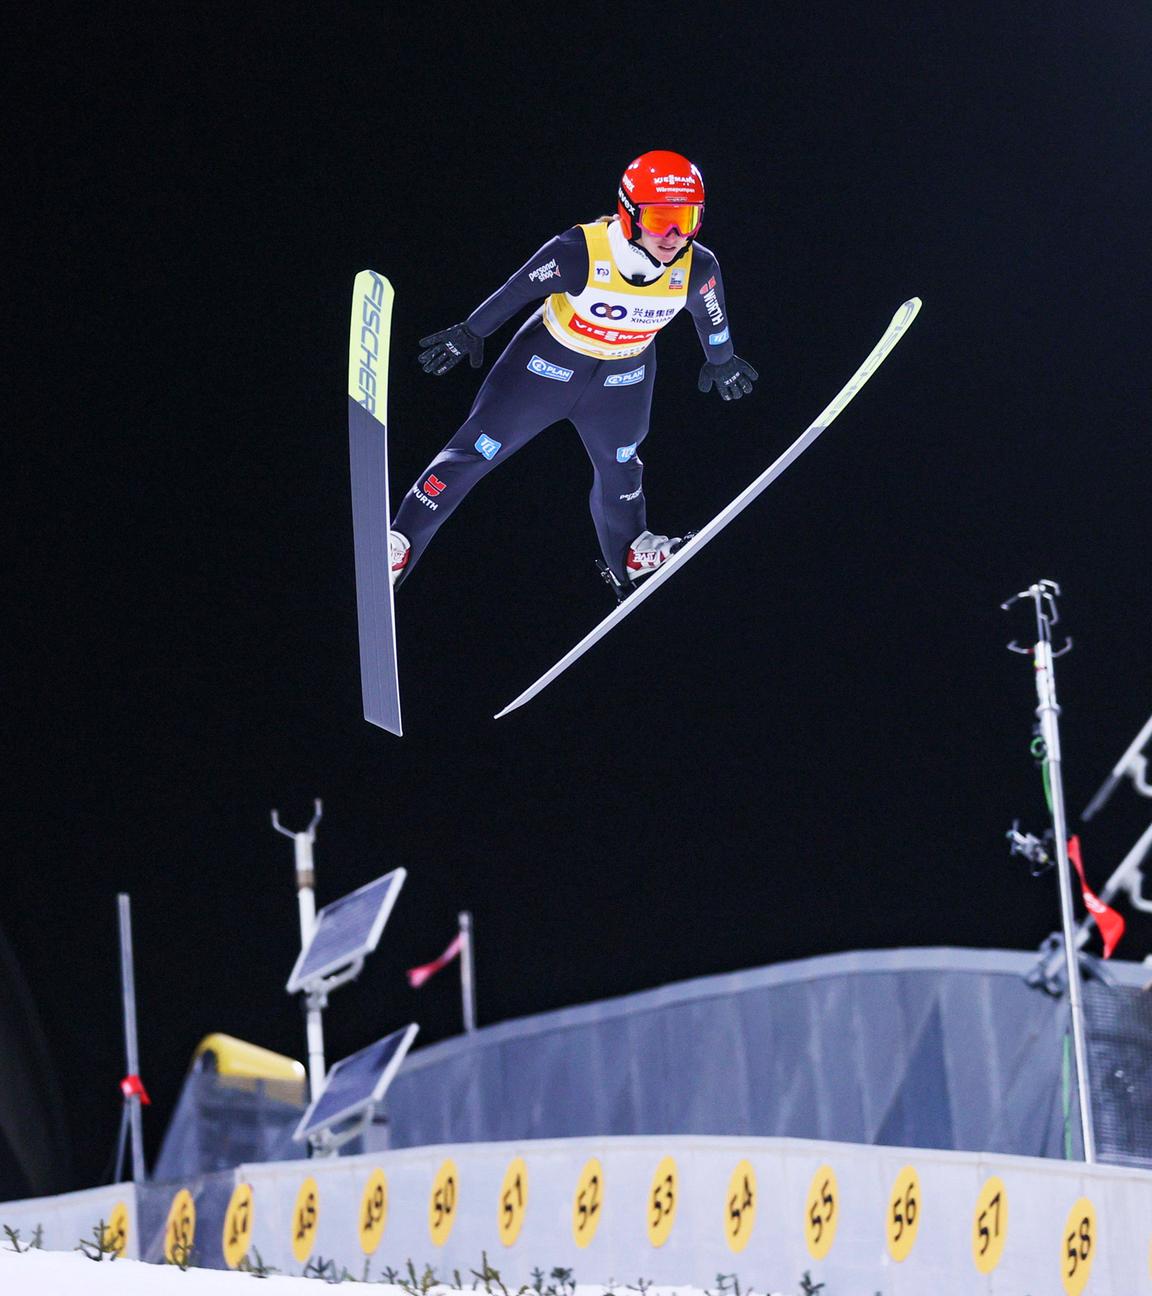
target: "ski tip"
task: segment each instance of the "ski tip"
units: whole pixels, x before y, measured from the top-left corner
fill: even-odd
[[[922,301],[918,296],[914,296],[903,303],[902,309],[906,308],[910,308],[914,316],[922,308]]]
[[[532,689],[527,690],[507,705],[500,711],[493,716],[494,719],[499,719],[520,708],[533,698],[539,690],[534,685]]]

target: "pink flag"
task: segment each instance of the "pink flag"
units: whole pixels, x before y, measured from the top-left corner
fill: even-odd
[[[460,954],[463,946],[464,932],[459,932],[440,957],[429,963],[408,970],[406,975],[410,986],[417,989]]]

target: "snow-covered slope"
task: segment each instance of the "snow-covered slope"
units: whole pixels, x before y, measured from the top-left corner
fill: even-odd
[[[33,1250],[17,1254],[9,1249],[0,1249],[0,1291],[5,1296],[192,1296],[310,1296],[320,1296],[327,1284],[317,1279],[273,1275],[254,1287],[254,1275],[218,1270],[189,1269],[184,1271],[172,1266],[149,1265],[128,1260],[95,1262],[80,1254]],[[372,1291],[383,1296],[406,1296],[403,1287],[381,1283],[372,1285]],[[648,1296],[669,1296],[673,1291],[685,1296],[693,1296],[695,1288],[647,1288]],[[597,1285],[576,1287],[574,1296],[602,1296],[604,1289]],[[432,1289],[436,1296],[446,1296],[454,1289],[439,1287]],[[346,1291],[360,1290],[358,1286],[348,1285]]]

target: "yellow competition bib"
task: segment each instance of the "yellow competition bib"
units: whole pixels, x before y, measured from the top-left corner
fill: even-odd
[[[611,252],[607,222],[581,225],[589,251],[589,278],[583,290],[576,294],[557,292],[546,298],[541,318],[551,335],[569,349],[597,359],[626,359],[642,354],[659,331],[685,306],[693,252],[691,246],[675,265],[667,267],[658,279],[645,285],[630,284],[620,273]]]

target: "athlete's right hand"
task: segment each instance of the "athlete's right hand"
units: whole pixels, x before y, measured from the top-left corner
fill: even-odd
[[[461,323],[448,329],[420,339],[419,345],[425,349],[420,353],[418,360],[425,372],[439,376],[448,372],[467,355],[473,368],[479,368],[483,360],[484,339],[472,333],[465,323]]]

